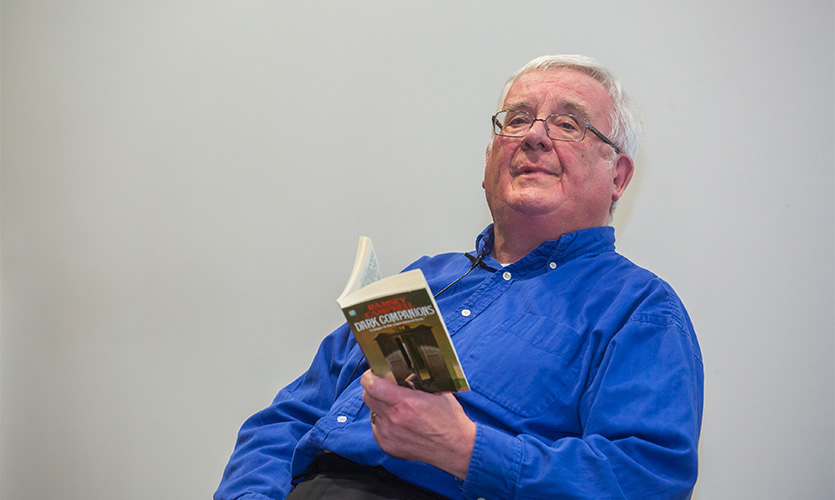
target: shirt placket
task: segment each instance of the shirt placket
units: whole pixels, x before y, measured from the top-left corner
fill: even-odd
[[[511,270],[506,268],[495,272],[469,297],[454,310],[445,314],[445,320],[451,336],[455,334],[483,312],[506,292],[517,278]]]

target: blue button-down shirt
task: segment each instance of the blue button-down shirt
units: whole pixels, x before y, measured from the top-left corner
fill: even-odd
[[[324,340],[309,370],[278,394],[272,405],[245,421],[215,499],[283,499],[291,488],[291,477],[303,473],[314,457],[329,450],[361,464],[379,465],[406,480],[455,499],[658,498],[689,498],[697,476],[697,446],[702,414],[703,374],[701,355],[693,328],[683,305],[668,284],[614,252],[614,229],[607,227],[582,230],[545,243],[520,260],[504,268],[491,257],[492,226],[477,238],[476,253],[484,255],[484,263],[442,293],[437,299],[472,390],[455,394],[469,417],[477,424],[476,442],[465,482],[426,464],[398,459],[385,454],[373,439],[368,408],[362,402],[358,376],[367,368],[354,338],[344,324]],[[469,270],[472,261],[461,253],[419,259],[409,268],[421,268],[433,290],[439,291]]]

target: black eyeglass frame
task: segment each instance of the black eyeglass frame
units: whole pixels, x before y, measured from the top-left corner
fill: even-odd
[[[620,149],[609,139],[591,124],[585,117],[566,113],[560,113],[552,114],[545,118],[537,118],[529,113],[522,111],[516,111],[525,114],[531,117],[531,123],[529,129],[524,134],[516,135],[504,134],[497,131],[503,129],[497,119],[498,114],[512,110],[502,110],[493,115],[491,118],[494,134],[505,137],[518,138],[524,137],[537,121],[542,121],[545,127],[548,137],[553,140],[565,142],[581,142],[585,137],[585,129],[589,130],[605,143],[609,145],[614,149],[617,154],[621,153]],[[585,123],[583,131],[583,137],[575,140],[567,139],[556,139],[550,136],[550,130],[546,120],[553,116],[569,116]]]

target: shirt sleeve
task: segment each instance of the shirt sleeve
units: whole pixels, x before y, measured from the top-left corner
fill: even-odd
[[[697,446],[702,413],[703,373],[701,356],[690,321],[684,311],[681,319],[663,320],[651,315],[633,316],[602,350],[602,360],[588,376],[578,410],[583,435],[563,437],[549,442],[525,434],[513,435],[485,425],[479,425],[469,470],[462,489],[466,499],[551,499],[555,498],[598,499],[668,499],[689,498],[697,476]]]
[[[343,326],[324,339],[309,369],[300,377],[280,391],[271,405],[246,420],[239,432],[236,445],[214,497],[215,500],[260,500],[283,499],[291,489],[291,463],[294,450],[298,442],[329,409],[344,387],[362,372],[362,368],[354,370],[361,361],[361,354],[347,326]]]

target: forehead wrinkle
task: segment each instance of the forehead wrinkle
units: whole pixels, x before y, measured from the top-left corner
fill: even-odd
[[[582,117],[588,120],[590,111],[588,107],[576,101],[568,99],[557,99],[555,105],[552,109],[557,111],[550,111],[549,114],[570,114]],[[542,103],[536,104],[523,100],[506,103],[502,110],[507,111],[527,111],[532,112],[540,107]]]

